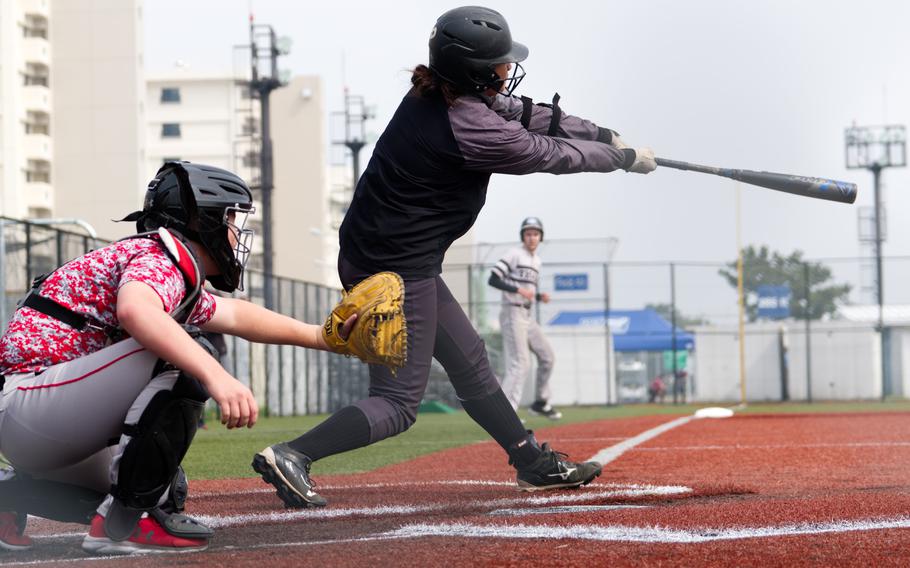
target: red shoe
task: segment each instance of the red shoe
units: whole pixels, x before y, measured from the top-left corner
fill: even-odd
[[[129,539],[122,541],[114,541],[107,536],[104,530],[104,517],[96,514],[91,523],[91,528],[82,545],[84,551],[97,554],[127,554],[157,552],[192,552],[204,550],[208,547],[208,539],[195,539],[176,537],[167,532],[154,518],[144,517],[139,520],[137,527]]]
[[[33,544],[33,540],[24,534],[25,522],[24,516],[21,517],[15,513],[11,512],[0,512],[0,549],[15,551],[22,551],[31,549]]]

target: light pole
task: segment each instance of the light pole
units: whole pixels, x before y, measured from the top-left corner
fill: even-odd
[[[277,59],[279,55],[286,55],[289,51],[289,43],[286,38],[278,39],[272,26],[254,23],[254,18],[250,14],[250,34],[251,72],[250,89],[258,94],[261,110],[261,145],[260,156],[263,254],[263,297],[265,308],[274,309],[273,282],[273,260],[274,248],[272,230],[273,153],[270,132],[270,93],[283,85],[278,76]],[[260,70],[260,63],[268,64],[266,72]]]
[[[867,169],[873,174],[874,188],[874,209],[876,280],[876,297],[878,305],[878,314],[877,329],[880,334],[881,348],[882,400],[886,397],[890,388],[887,373],[888,368],[883,311],[882,220],[882,205],[880,183],[882,170],[891,167],[906,167],[906,128],[902,125],[887,125],[863,127],[853,126],[845,130],[845,150],[846,168],[851,169]]]
[[[360,151],[367,145],[366,136],[366,121],[375,118],[375,112],[365,104],[364,96],[350,94],[346,86],[344,89],[345,111],[333,113],[335,115],[343,115],[344,125],[344,138],[340,140],[334,140],[333,144],[345,146],[352,154],[352,178],[351,191],[355,190],[360,174]],[[353,195],[346,196],[348,203]]]

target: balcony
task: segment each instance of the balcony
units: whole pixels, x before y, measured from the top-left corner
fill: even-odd
[[[24,109],[27,111],[37,111],[46,113],[50,113],[52,109],[51,92],[49,87],[41,85],[30,85],[23,87],[23,97]]]
[[[49,18],[50,14],[50,0],[19,0],[20,7],[23,13],[27,15],[35,15],[42,16],[45,18]]]
[[[23,60],[27,63],[41,64],[46,66],[50,66],[50,44],[47,39],[40,37],[25,37],[23,40]]]
[[[53,210],[54,200],[54,194],[52,184],[45,182],[33,182],[25,183],[26,204],[28,208]]]
[[[51,136],[44,134],[26,134],[24,137],[24,151],[26,160],[44,161],[49,162],[52,160],[52,145]]]

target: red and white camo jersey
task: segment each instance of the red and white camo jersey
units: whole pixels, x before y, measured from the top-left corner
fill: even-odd
[[[149,285],[159,296],[166,311],[170,312],[179,304],[187,292],[184,278],[159,241],[147,238],[136,238],[117,242],[74,259],[53,273],[41,286],[39,293],[74,311],[91,317],[112,326],[120,326],[116,314],[117,291],[127,282],[138,281]],[[77,330],[58,320],[25,306],[16,312],[0,342],[0,374],[7,375],[30,372],[40,372],[50,366],[75,359],[99,350],[107,344],[107,335],[102,331],[93,329]],[[213,295],[203,290],[187,323],[201,325],[213,317],[216,307]]]

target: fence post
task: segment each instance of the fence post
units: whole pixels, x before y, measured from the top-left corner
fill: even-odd
[[[612,405],[613,401],[612,393],[611,350],[611,335],[609,323],[610,305],[609,274],[608,262],[602,265],[603,269],[604,295],[604,329],[605,337],[606,401],[607,406]]]
[[[805,303],[804,314],[805,321],[806,347],[805,353],[806,357],[806,378],[807,402],[812,403],[811,382],[811,296],[810,269],[808,261],[803,263],[804,275]]]
[[[31,223],[24,223],[25,233],[26,274],[26,287],[30,286],[33,279],[32,270],[32,253],[31,230]]]
[[[679,403],[679,378],[677,360],[676,311],[675,278],[675,264],[671,261],[670,266],[671,309],[671,348],[672,362],[671,366],[672,370],[673,400],[674,405]],[[683,403],[686,397],[683,395]]]

